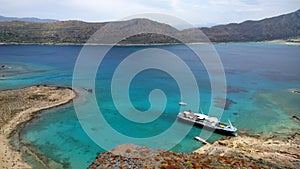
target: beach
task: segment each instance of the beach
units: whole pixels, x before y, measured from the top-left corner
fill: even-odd
[[[298,45],[299,47],[300,43],[300,38],[294,38],[290,39],[280,39],[274,40],[262,41],[265,43],[270,43],[279,44],[294,45]]]
[[[0,160],[0,168],[32,168],[29,164],[22,160],[20,152],[22,150],[15,150],[10,143],[10,141],[17,141],[11,139],[16,139],[15,134],[17,135],[19,131],[25,123],[33,119],[36,113],[43,110],[59,106],[70,102],[76,97],[76,93],[72,89],[68,87],[63,87],[40,85],[36,85],[38,86],[34,86],[18,89],[10,90],[6,90],[0,91],[0,111],[1,115],[0,124],[1,131],[0,136]],[[21,148],[26,149],[26,146]]]

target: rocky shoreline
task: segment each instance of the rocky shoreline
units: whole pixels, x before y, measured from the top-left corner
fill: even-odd
[[[300,168],[300,134],[296,133],[287,139],[275,137],[259,135],[249,135],[241,132],[241,136],[235,137],[227,137],[222,140],[217,141],[212,144],[208,144],[191,153],[176,153],[171,151],[159,150],[153,150],[143,146],[138,146],[130,144],[121,145],[117,147],[109,152],[105,152],[98,155],[93,163],[89,167],[89,169],[116,168],[195,168],[279,168],[293,168],[295,169]]]
[[[300,133],[296,133],[286,138],[281,138],[277,136],[256,135],[252,135],[242,134],[241,136],[228,138],[214,142],[212,145],[206,145],[195,151],[196,152],[202,154],[214,155],[229,156],[238,156],[255,160],[259,161],[262,163],[269,164],[271,168],[300,168]]]
[[[76,93],[71,88],[67,87],[63,87],[40,85],[19,89],[11,90],[6,90],[0,91],[0,111],[1,115],[0,124],[0,138],[1,142],[0,149],[0,168],[31,168],[31,166],[22,160],[21,153],[20,155],[21,150],[17,151],[13,149],[12,145],[10,143],[11,139],[16,139],[13,134],[18,133],[23,124],[33,119],[36,113],[43,110],[59,106],[70,102],[76,97]]]

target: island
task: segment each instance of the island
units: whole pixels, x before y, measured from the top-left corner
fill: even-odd
[[[42,85],[34,86],[18,89],[0,91],[0,112],[1,116],[0,121],[0,138],[1,142],[0,149],[0,168],[31,168],[30,164],[28,164],[21,159],[20,151],[15,150],[10,143],[11,139],[16,139],[15,137],[25,123],[33,119],[37,113],[43,110],[59,106],[70,102],[77,96],[74,90],[68,87],[63,87]],[[25,149],[27,147],[22,147]]]

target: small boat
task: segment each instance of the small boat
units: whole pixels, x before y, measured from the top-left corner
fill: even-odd
[[[83,87],[83,89],[87,91],[88,92],[92,93],[94,91],[90,88]]]
[[[197,136],[193,138],[198,141],[203,143],[204,144],[211,144],[209,143],[200,137],[198,136]]]
[[[205,129],[214,131],[214,132],[226,135],[232,135],[237,136],[237,128],[232,125],[230,121],[229,120],[229,124],[224,123],[219,121],[216,117],[211,117],[201,113],[194,113],[191,111],[186,111],[178,113],[177,117],[178,119],[179,120],[190,123],[196,126],[202,127]]]
[[[186,106],[188,104],[185,102],[180,101],[178,104],[182,106]]]

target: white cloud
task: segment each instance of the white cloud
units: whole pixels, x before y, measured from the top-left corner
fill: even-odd
[[[63,20],[75,19],[89,21],[106,21],[117,20],[132,15],[143,13],[162,13],[175,16],[183,19],[193,24],[202,25],[216,24],[234,22],[239,22],[250,19],[252,20],[256,20],[277,15],[294,11],[300,7],[300,0],[234,0],[147,0],[143,1],[135,0],[115,0],[111,1],[107,0],[88,0],[84,1],[80,0],[61,0],[57,1],[53,0],[26,0],[22,1],[16,0],[0,0],[0,15],[21,17],[30,16],[44,18],[51,18]]]

